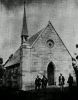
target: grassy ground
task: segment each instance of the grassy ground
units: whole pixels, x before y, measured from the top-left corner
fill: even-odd
[[[42,89],[38,91],[33,90],[29,91],[19,91],[5,88],[1,88],[0,91],[0,97],[4,99],[4,98],[8,99],[12,100],[10,99],[14,99],[18,98],[19,100],[19,98],[23,99],[24,98],[26,100],[68,100],[72,99],[73,100],[77,100],[78,96],[78,88],[77,87],[73,87],[70,91],[68,87],[63,89],[63,91],[60,90],[60,88],[55,88],[51,87],[53,88],[49,88],[42,90],[44,89]]]

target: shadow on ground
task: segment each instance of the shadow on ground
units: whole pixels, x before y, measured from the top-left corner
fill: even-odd
[[[63,91],[60,90],[60,88],[49,88],[42,90],[44,89],[42,89],[38,91],[33,90],[29,91],[19,91],[14,89],[4,88],[0,88],[0,98],[3,98],[4,100],[4,98],[12,100],[10,99],[17,99],[15,98],[20,99],[18,98],[23,99],[24,98],[26,100],[68,100],[72,99],[73,100],[77,100],[78,96],[78,88],[77,87],[73,87],[70,91],[68,87],[66,87],[66,89],[65,87]]]

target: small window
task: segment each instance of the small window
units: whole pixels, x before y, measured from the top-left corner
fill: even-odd
[[[47,41],[47,44],[50,49],[51,48],[54,46],[54,41],[50,39]]]

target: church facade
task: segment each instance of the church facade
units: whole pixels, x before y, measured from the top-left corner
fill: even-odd
[[[8,79],[7,76],[9,72],[14,73],[14,70],[17,74],[18,72],[16,80],[17,81],[13,80],[13,74],[11,78],[10,77],[11,83],[11,84],[13,87],[15,83],[12,83],[15,82],[19,85],[17,86],[23,90],[26,90],[33,89],[35,84],[35,79],[37,76],[38,74],[41,79],[44,74],[48,79],[48,86],[56,85],[57,87],[59,84],[58,78],[61,72],[65,78],[65,85],[67,85],[67,81],[70,73],[74,78],[74,82],[75,80],[75,74],[74,70],[72,66],[72,61],[71,56],[69,52],[59,35],[56,31],[51,22],[49,21],[46,27],[45,27],[39,31],[39,32],[28,38],[28,33],[26,19],[25,8],[25,4],[24,6],[24,10],[23,27],[21,37],[21,45],[17,51],[12,55],[11,56],[7,61],[4,66],[6,69],[6,77],[4,81],[7,85],[8,87],[8,82],[6,80]]]

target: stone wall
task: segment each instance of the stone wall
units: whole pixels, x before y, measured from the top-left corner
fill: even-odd
[[[44,31],[44,32],[40,34],[40,36],[36,39],[38,40],[35,40],[34,44],[31,49],[24,49],[23,52],[24,52],[23,55],[24,55],[23,60],[23,68],[24,72],[22,73],[24,73],[23,80],[24,86],[23,86],[24,88],[26,83],[30,83],[34,84],[35,79],[38,74],[41,77],[45,74],[47,78],[47,71],[48,65],[51,61],[53,62],[55,66],[54,75],[54,80],[56,83],[57,86],[58,84],[58,78],[61,72],[64,75],[65,79],[65,85],[67,85],[67,80],[70,72],[74,78],[75,81],[75,76],[73,67],[72,66],[71,56],[69,54],[64,45],[62,41],[58,35],[53,28],[49,25],[48,25]]]

